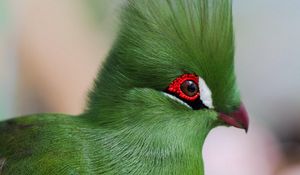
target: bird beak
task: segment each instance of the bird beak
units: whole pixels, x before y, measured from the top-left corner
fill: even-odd
[[[247,134],[249,124],[249,120],[247,112],[244,106],[242,104],[237,110],[229,114],[227,114],[219,113],[219,118],[227,124],[231,126],[233,126],[239,128],[245,129],[245,130]]]

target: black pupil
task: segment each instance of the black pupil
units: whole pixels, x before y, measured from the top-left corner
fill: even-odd
[[[188,80],[184,82],[183,82],[181,86],[181,89],[183,92],[184,93],[188,96],[192,97],[196,95],[198,92],[198,88],[197,84],[194,81]]]

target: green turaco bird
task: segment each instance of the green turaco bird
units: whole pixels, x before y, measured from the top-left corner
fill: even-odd
[[[118,37],[90,92],[86,110],[78,116],[73,116],[61,114],[40,114],[3,121],[0,125],[0,167],[2,175],[35,175],[49,174],[53,175],[72,174],[126,174],[141,175],[145,174],[158,175],[176,174],[181,175],[204,175],[202,147],[208,133],[214,128],[221,125],[233,126],[248,129],[248,117],[239,97],[234,70],[234,43],[231,0],[129,0],[125,6],[122,15],[122,21]]]

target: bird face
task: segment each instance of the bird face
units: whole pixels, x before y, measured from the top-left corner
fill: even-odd
[[[176,118],[180,127],[187,119],[191,121],[193,116],[198,119],[195,125],[203,123],[203,127],[207,127],[207,120],[211,123],[220,123],[248,130],[248,119],[246,111],[241,102],[234,72],[234,39],[232,19],[231,1],[188,0],[164,1],[145,1],[130,1],[123,15],[124,19],[118,39],[106,62],[103,67],[100,77],[96,82],[95,89],[91,94],[89,109],[95,113],[102,113],[102,116],[110,116],[110,120],[115,120],[117,124],[121,121],[128,120],[127,124],[132,123],[155,121],[155,125],[160,121],[165,122],[166,126]],[[216,125],[212,124],[208,128],[212,128]]]
[[[164,93],[166,96],[179,103],[191,109],[196,110],[201,110],[205,109],[214,110],[213,100],[212,97],[212,93],[205,81],[199,76],[195,74],[183,74],[177,78],[172,82],[170,84],[166,89]],[[231,113],[223,113],[219,112],[219,119],[229,125],[245,129],[247,133],[249,120],[245,107],[242,105],[237,109]]]

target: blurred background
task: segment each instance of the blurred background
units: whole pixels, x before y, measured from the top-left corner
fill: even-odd
[[[217,127],[209,136],[205,144],[204,155],[207,175],[300,175],[300,35],[300,1],[296,0],[283,1],[279,0],[263,0],[241,1],[234,0],[234,21],[236,36],[236,68],[239,84],[245,104],[251,117],[250,129],[247,135],[238,129]],[[17,116],[43,112],[78,114],[84,109],[86,94],[89,90],[100,66],[108,52],[116,35],[120,8],[124,0],[90,0],[86,1],[78,0],[0,0],[0,120],[6,119]]]

